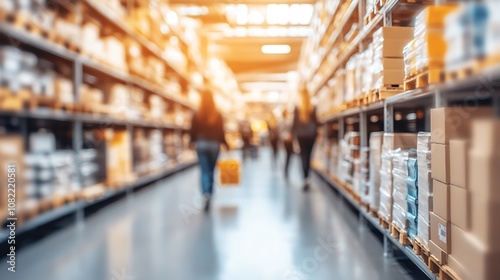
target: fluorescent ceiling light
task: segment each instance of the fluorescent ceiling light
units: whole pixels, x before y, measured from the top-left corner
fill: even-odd
[[[262,53],[267,54],[286,54],[290,53],[291,49],[292,48],[288,45],[263,45],[261,48]]]

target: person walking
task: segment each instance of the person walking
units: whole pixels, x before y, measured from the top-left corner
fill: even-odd
[[[309,93],[304,85],[300,90],[299,93],[300,102],[295,110],[292,128],[292,134],[298,141],[300,148],[300,153],[302,165],[304,180],[303,190],[306,191],[310,188],[309,175],[311,157],[316,138],[318,134],[318,123],[316,113],[316,108],[312,106]]]
[[[229,148],[225,138],[222,115],[220,114],[215,105],[212,94],[208,91],[201,92],[201,100],[199,110],[193,115],[190,132],[190,139],[191,143],[196,145],[196,149],[198,157],[199,164],[201,168],[201,180],[202,192],[204,199],[204,207],[205,211],[209,211],[211,198],[213,193],[214,177],[214,172],[219,154],[221,143],[228,151]]]
[[[284,148],[286,153],[284,169],[284,174],[286,179],[288,179],[289,171],[289,166],[291,158],[294,152],[293,144],[292,127],[292,121],[289,116],[289,112],[286,108],[282,114],[282,119],[280,123],[280,133],[281,131],[280,137]]]
[[[267,122],[268,134],[273,153],[273,159],[276,164],[276,162],[278,154],[279,132],[278,123],[276,117],[272,113],[270,118]]]

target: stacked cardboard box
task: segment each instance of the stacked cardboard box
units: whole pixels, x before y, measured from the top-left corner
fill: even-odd
[[[448,256],[452,251],[452,235],[450,205],[450,190],[452,189],[456,195],[460,191],[451,187],[451,179],[450,172],[451,166],[450,153],[450,140],[461,139],[468,139],[471,134],[471,121],[473,120],[491,116],[491,111],[489,108],[471,107],[450,107],[448,108],[439,108],[431,110],[431,137],[433,192],[433,209],[431,213],[430,236],[429,248],[432,254],[443,264],[447,263]],[[456,149],[466,149],[465,144],[452,142]],[[456,183],[463,184],[463,179],[457,180]]]
[[[370,148],[370,161],[369,166],[370,170],[369,174],[370,178],[369,185],[369,200],[370,208],[375,211],[378,211],[379,207],[380,199],[380,194],[379,190],[380,184],[380,174],[382,159],[382,150],[383,136],[383,132],[373,132],[370,136],[369,144]]]
[[[404,81],[404,68],[403,49],[413,37],[413,28],[407,27],[382,27],[373,34],[373,84],[375,89],[380,89],[384,87],[393,87],[403,85]]]
[[[416,134],[410,133],[385,133],[383,138],[382,155],[382,163],[380,171],[380,195],[379,216],[389,222],[392,222],[393,202],[393,176],[392,172],[393,168],[393,164],[394,150],[399,149],[413,149],[416,147],[417,139]]]
[[[359,171],[360,170],[358,165],[360,165],[359,158],[360,160],[360,136],[358,132],[351,131],[346,133],[344,137],[345,149],[343,149],[344,152],[342,165],[343,167],[343,173],[340,179],[344,182],[350,184],[354,187],[354,174],[357,167]],[[359,189],[354,189],[354,190],[359,196]],[[359,184],[355,186],[359,187]]]
[[[451,234],[452,241],[451,246],[451,253],[448,258],[448,265],[463,279],[495,279],[500,273],[500,245],[496,238],[499,230],[497,213],[500,209],[500,197],[497,186],[499,178],[498,169],[500,165],[500,158],[497,148],[498,139],[500,139],[500,121],[492,119],[488,120],[475,120],[472,125],[472,140],[450,140],[450,179],[452,183],[450,194]]]
[[[429,246],[430,214],[432,210],[433,182],[431,172],[431,133],[424,132],[420,132],[417,137],[417,146],[418,176],[418,226],[417,235],[420,241],[427,247]]]

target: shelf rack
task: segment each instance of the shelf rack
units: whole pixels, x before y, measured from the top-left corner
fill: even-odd
[[[364,209],[344,190],[338,186],[330,179],[328,175],[324,172],[317,168],[314,168],[314,170],[320,177],[323,180],[330,186],[346,200],[350,203],[353,208],[359,213],[360,222],[368,221],[368,222],[383,235],[384,247],[384,254],[385,254],[392,250],[392,246],[396,247],[424,273],[429,279],[434,280],[438,280],[438,277],[429,270],[427,266],[420,257],[414,254],[412,248],[409,246],[403,246],[399,241],[399,240],[391,236],[391,234],[388,229],[385,229],[380,226],[379,222],[376,218],[371,215]]]
[[[168,92],[160,86],[145,79],[126,72],[115,69],[56,43],[41,36],[13,26],[4,22],[0,22],[0,37],[5,42],[41,53],[43,57],[47,57],[63,61],[72,68],[73,93],[75,102],[79,101],[79,89],[83,83],[84,74],[88,72],[95,73],[119,81],[128,86],[134,86],[159,96],[190,110],[194,110],[194,105],[185,97],[176,92]],[[147,128],[160,129],[164,133],[182,134],[188,130],[188,126],[156,121],[150,121],[135,119],[122,119],[111,116],[97,115],[82,113],[69,113],[39,108],[35,110],[9,111],[0,111],[0,117],[17,119],[17,124],[26,140],[28,120],[32,119],[65,122],[71,125],[72,143],[68,148],[72,150],[74,154],[80,154],[83,148],[83,130],[84,124],[96,124],[102,127],[122,126],[131,134],[135,128]],[[144,186],[195,165],[196,162],[186,162],[154,174],[140,178],[118,190],[107,189],[105,195],[91,202],[80,200],[45,212],[28,221],[16,229],[17,236],[21,238],[65,217],[73,215],[77,222],[82,221],[85,215],[85,211],[97,205],[104,205],[124,195],[128,195]],[[150,53],[165,63],[169,72],[179,77],[182,83],[197,90],[204,90],[205,87],[194,82],[188,73],[164,57],[161,49],[134,30],[123,20],[116,17],[110,9],[93,0],[84,0],[77,3],[74,12],[71,7],[67,9],[77,14],[82,12],[82,4],[90,7],[95,16],[100,17],[114,28],[137,42]],[[0,230],[0,242],[6,245],[7,232]],[[81,172],[81,158],[75,157],[75,168]],[[188,45],[175,29],[171,29],[173,34],[178,37],[184,46]],[[79,180],[83,181],[80,173]]]
[[[129,195],[140,188],[144,186],[182,171],[194,166],[197,163],[195,162],[181,163],[174,167],[150,176],[143,177],[117,190],[109,190],[100,198],[89,202],[80,200],[48,211],[41,214],[23,225],[16,230],[16,236],[21,239],[23,235],[36,232],[36,230],[69,215],[75,215],[76,219],[76,222],[82,222],[83,220],[85,210],[119,197],[123,195]],[[0,244],[7,244],[8,233],[4,228],[0,233]]]

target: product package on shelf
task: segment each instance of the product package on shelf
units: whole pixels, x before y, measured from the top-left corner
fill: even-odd
[[[457,217],[465,220],[465,228],[451,224],[451,254],[448,259],[448,265],[463,279],[495,279],[500,273],[500,269],[498,265],[500,261],[500,243],[497,238],[499,227],[497,214],[500,210],[500,193],[498,189],[500,158],[497,142],[500,137],[500,122],[497,118],[496,119],[478,120],[472,122],[471,142],[468,154],[469,165],[468,169],[467,190],[454,186],[450,187],[456,191],[462,190],[466,203],[460,208],[466,208],[464,217]],[[453,193],[452,201],[457,198]]]
[[[370,161],[369,166],[370,170],[369,174],[370,178],[369,185],[369,201],[370,207],[372,211],[378,211],[379,207],[380,199],[380,194],[379,190],[380,184],[380,177],[382,150],[383,136],[383,132],[374,132],[370,134],[369,147],[370,145]]]
[[[404,68],[403,49],[413,38],[413,28],[409,27],[382,27],[374,33],[373,38],[373,85],[374,89],[385,90],[402,90],[404,81]]]
[[[499,34],[500,18],[498,12],[500,9],[500,4],[496,1],[489,1],[484,3],[472,2],[462,3],[457,11],[450,14],[446,20],[445,31],[445,38],[448,44],[454,47],[447,50],[446,55],[446,71],[452,71],[457,70],[463,67],[467,67],[471,61],[485,57],[498,57],[498,47],[500,43],[500,32]]]
[[[417,145],[417,138],[416,134],[410,133],[384,133],[382,148],[382,162],[380,172],[380,201],[378,213],[380,217],[390,223],[392,221],[393,203],[393,173],[392,175],[394,151],[398,149],[414,149]]]
[[[417,235],[419,239],[424,245],[428,247],[429,241],[430,213],[432,210],[432,198],[433,190],[432,185],[433,183],[431,173],[431,133],[424,132],[420,132],[417,137],[418,139],[417,143],[418,179],[418,231]]]
[[[131,142],[129,133],[124,130],[118,130],[108,129],[105,131],[106,145],[106,184],[112,188],[119,188],[133,179],[132,170],[131,148]]]
[[[370,148],[368,147],[362,147],[361,149],[360,160],[360,180],[359,182],[360,186],[359,188],[360,198],[362,202],[368,205],[369,204],[370,196],[370,189],[369,185],[370,181]]]
[[[444,36],[444,25],[446,16],[455,10],[456,10],[456,6],[446,6],[429,6],[417,16],[415,20],[414,38],[414,61],[415,65],[410,67],[415,68],[417,73],[424,71],[442,70],[444,66],[444,59],[447,49],[447,45]],[[439,77],[435,76],[429,72],[429,78],[431,83],[439,82]]]
[[[332,141],[331,144],[331,149],[330,147],[331,152],[329,168],[329,174],[332,176],[338,177],[338,169],[339,153],[339,148],[338,141]]]
[[[406,213],[408,209],[407,200],[408,193],[407,184],[407,180],[409,176],[408,167],[408,160],[412,157],[416,157],[415,151],[407,150],[396,150],[393,154],[392,162],[393,162],[392,174],[393,178],[393,191],[392,195],[393,199],[392,214],[392,222],[400,229],[405,231],[408,227],[408,223],[406,217]]]
[[[406,198],[407,206],[406,218],[408,221],[408,233],[411,239],[414,240],[418,233],[418,160],[416,157],[408,158],[408,176],[406,180],[406,185],[408,194]],[[417,151],[413,150],[415,156],[417,156]]]
[[[0,171],[0,178],[4,183],[0,184],[0,222],[4,222],[7,217],[7,209],[13,207],[8,205],[8,194],[15,190],[16,202],[21,208],[25,199],[25,185],[22,174],[25,172],[23,157],[25,152],[24,147],[24,139],[19,135],[0,135],[0,163],[2,167]],[[15,177],[16,188],[12,188],[8,183],[13,183],[8,179],[12,177],[13,173]]]

